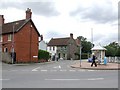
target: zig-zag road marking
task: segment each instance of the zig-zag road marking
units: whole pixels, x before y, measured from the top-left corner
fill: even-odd
[[[39,67],[35,68],[31,71],[39,71],[37,69],[41,68]]]

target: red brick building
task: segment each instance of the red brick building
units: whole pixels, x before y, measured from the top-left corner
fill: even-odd
[[[13,52],[16,54],[11,54],[12,58],[14,55],[14,59],[17,63],[22,62],[37,62],[38,60],[38,55],[39,39],[40,35],[38,31],[31,18],[32,16],[31,8],[30,10],[29,7],[26,11],[26,19],[16,21],[8,23],[4,23],[4,16],[2,15],[0,15],[0,24],[2,27],[2,35],[0,35],[0,42],[2,45],[2,52],[6,52],[9,53]]]

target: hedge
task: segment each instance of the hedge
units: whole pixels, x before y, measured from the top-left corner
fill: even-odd
[[[38,53],[38,59],[41,60],[41,59],[48,60],[50,57],[49,52],[43,50],[39,50]]]
[[[81,55],[81,59],[87,59],[88,57],[88,53],[82,53]],[[80,54],[79,53],[75,53],[76,57],[77,55],[79,60],[80,58]]]
[[[88,53],[82,53],[81,55],[81,59],[87,59],[88,57]]]

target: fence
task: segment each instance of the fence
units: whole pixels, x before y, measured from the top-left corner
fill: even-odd
[[[120,63],[120,57],[107,57],[107,62],[112,63]]]

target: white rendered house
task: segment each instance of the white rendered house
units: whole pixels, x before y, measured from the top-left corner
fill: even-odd
[[[56,54],[57,54],[57,47],[55,46],[49,46],[48,45],[47,50],[51,55],[52,56]]]
[[[47,51],[47,45],[43,39],[43,36],[41,34],[41,41],[39,43],[39,48],[40,50],[44,50]]]

